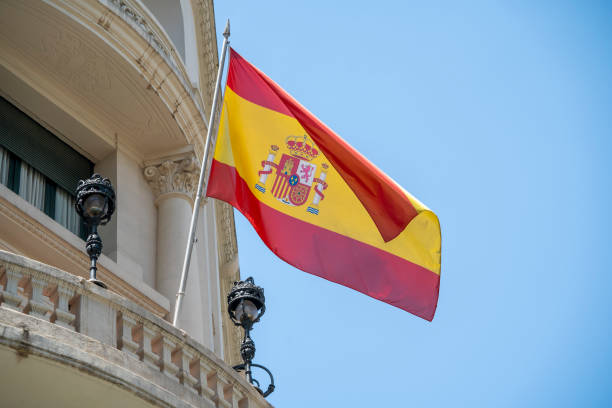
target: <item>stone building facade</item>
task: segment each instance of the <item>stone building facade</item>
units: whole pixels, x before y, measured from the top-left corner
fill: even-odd
[[[182,315],[176,328],[169,323],[179,279],[205,141],[218,62],[213,0],[3,0],[0,4],[0,367],[0,406],[152,406],[263,407],[269,405],[230,365],[237,363],[238,332],[226,316],[225,296],[239,275],[233,209],[213,199],[205,200],[199,216],[197,234]],[[98,278],[108,285],[106,291],[87,282],[89,258],[84,250],[85,228],[73,210],[76,181],[95,172],[111,179],[117,195],[117,209],[110,223],[100,228],[104,249],[99,261]]]

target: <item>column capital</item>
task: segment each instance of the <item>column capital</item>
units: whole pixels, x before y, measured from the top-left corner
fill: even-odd
[[[198,184],[199,174],[199,166],[195,155],[191,152],[185,154],[159,159],[149,163],[144,169],[144,175],[155,196],[156,203],[165,197],[178,196],[188,199],[192,204],[195,197]]]

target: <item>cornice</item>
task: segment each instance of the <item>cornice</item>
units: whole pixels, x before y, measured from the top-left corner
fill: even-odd
[[[127,0],[85,0],[67,3],[59,0],[48,1],[57,9],[87,28],[110,45],[115,54],[125,58],[140,74],[148,83],[147,89],[153,92],[163,103],[185,137],[186,144],[193,145],[196,156],[202,158],[204,141],[202,135],[206,135],[207,121],[202,96],[191,84],[186,69],[163,28],[157,24],[150,12],[137,1]]]

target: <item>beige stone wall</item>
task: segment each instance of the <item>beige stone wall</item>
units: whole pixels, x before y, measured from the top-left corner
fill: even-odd
[[[154,196],[144,177],[142,169],[136,161],[124,152],[118,149],[95,164],[94,171],[101,174],[110,179],[116,192],[117,200],[117,210],[110,223],[100,228],[100,232],[104,243],[103,253],[116,262],[122,268],[151,287],[155,287],[156,265],[156,254],[157,212],[154,202]]]
[[[185,43],[197,49],[184,53],[198,57],[190,69],[199,68],[197,78],[188,72],[162,27],[141,2],[126,0],[35,1],[7,0],[0,2],[0,93],[95,164],[95,171],[111,179],[117,193],[117,211],[108,225],[100,229],[105,248],[99,262],[99,278],[107,283],[110,290],[130,299],[156,315],[167,318],[173,307],[184,253],[197,176],[202,155],[217,61],[213,7],[210,0],[175,1],[192,7],[194,41]],[[219,356],[234,361],[239,341],[234,328],[227,325],[225,295],[239,275],[232,209],[210,200],[201,211],[185,307],[180,326],[195,339]],[[86,278],[88,261],[81,240],[7,189],[0,185],[0,248],[28,256]],[[178,165],[186,160],[192,163],[176,172],[154,180],[146,169]]]
[[[219,303],[218,267],[217,246],[217,242],[215,234],[210,232],[216,232],[216,225],[214,209],[214,204],[208,200],[202,207],[199,214],[197,237],[197,241],[194,245],[194,252],[196,253],[199,273],[199,285],[201,289],[200,295],[202,302],[203,336],[207,340],[206,345],[219,356],[222,357],[223,353],[221,339],[220,323],[221,317]]]
[[[0,248],[18,254],[26,256],[84,278],[89,278],[89,259],[85,251],[83,240],[72,233],[3,185],[0,184]],[[130,299],[158,316],[166,316],[170,308],[170,302],[157,291],[127,271],[120,268],[117,263],[103,254],[98,261],[98,277],[108,285],[109,290]]]
[[[157,211],[154,204],[153,194],[144,177],[142,169],[137,162],[120,150],[117,150],[117,182],[116,186],[117,202],[117,211],[116,216],[118,241],[117,250],[117,261],[120,266],[125,265],[124,269],[129,268],[142,275],[143,282],[154,288],[156,272],[156,259]]]
[[[223,341],[224,352],[223,357],[227,362],[233,365],[241,363],[239,348],[241,340],[241,329],[232,323],[228,317],[226,296],[230,291],[234,282],[240,280],[240,272],[238,258],[233,209],[230,205],[220,201],[215,201],[215,208],[217,216],[217,227],[218,253],[220,264],[219,275],[219,282],[221,298],[220,304],[221,308]]]

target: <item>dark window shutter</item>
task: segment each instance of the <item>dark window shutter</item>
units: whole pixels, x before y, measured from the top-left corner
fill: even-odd
[[[45,188],[44,211],[49,217],[55,219],[55,213],[56,191],[56,184],[48,178],[46,179]]]
[[[0,97],[0,144],[22,160],[46,176],[60,187],[74,195],[78,180],[87,178],[92,174],[93,166],[91,162],[3,98]]]
[[[20,188],[21,160],[13,154],[10,154],[9,161],[9,168],[8,183],[7,187],[17,194],[19,194]]]

